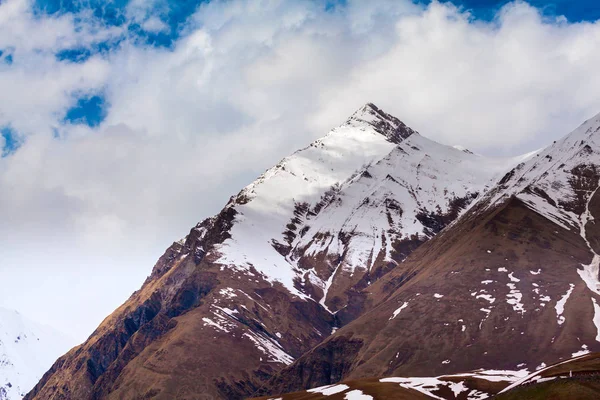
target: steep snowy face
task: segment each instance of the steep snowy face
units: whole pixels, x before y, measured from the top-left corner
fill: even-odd
[[[47,327],[35,323],[24,318],[17,312],[0,308],[0,400],[14,400],[21,399],[38,381],[55,360],[75,344],[73,340]]]
[[[322,291],[321,304],[336,311],[346,306],[347,300],[344,293],[348,287],[367,286],[401,261],[413,250],[452,222],[499,177],[514,164],[514,159],[489,159],[436,143],[417,134],[409,137],[399,144],[387,155],[377,162],[362,169],[354,178],[327,193],[317,205],[311,208],[308,204],[298,205],[292,223],[295,229],[286,231],[291,250],[287,258],[299,270],[303,270],[304,287],[314,284]]]
[[[563,227],[579,231],[582,224],[581,220],[593,191],[598,187],[598,179],[600,175],[600,114],[587,121],[567,136],[542,150],[535,156],[526,161],[519,164],[501,179],[498,187],[489,193],[487,201],[490,206],[502,201],[513,194],[530,208]]]
[[[327,199],[326,206],[314,216],[308,213],[302,226],[303,234],[294,244],[295,249],[301,249],[306,256],[326,250],[345,255],[344,266],[352,270],[362,267],[370,268],[382,250],[383,260],[392,261],[393,244],[400,240],[429,239],[459,215],[473,199],[486,191],[491,183],[512,165],[512,159],[489,159],[439,144],[419,135],[412,135],[397,146],[381,160],[364,168],[354,177],[337,188],[331,199]],[[337,240],[331,235],[337,235]]]
[[[517,163],[516,159],[490,159],[428,140],[371,104],[367,104],[351,116],[348,121],[311,145],[286,158],[239,193],[228,205],[236,211],[230,238],[216,248],[221,255],[218,262],[237,269],[248,269],[252,266],[269,280],[278,281],[297,296],[319,300],[326,308],[328,291],[340,280],[340,293],[364,279],[363,286],[369,284],[452,221],[496,180]],[[344,308],[346,300],[342,297],[333,301],[332,309]]]
[[[398,131],[399,127],[405,137],[413,134],[413,130],[403,129],[401,122],[377,109],[373,105],[367,104],[359,110],[343,125],[334,129],[326,136],[314,142],[308,147],[298,151],[283,160],[241,191],[230,206],[237,211],[235,222],[230,232],[231,238],[217,249],[223,254],[219,262],[239,268],[251,265],[270,278],[279,281],[295,294],[305,296],[295,288],[294,281],[296,275],[286,260],[273,246],[273,239],[283,241],[282,235],[294,214],[297,204],[316,204],[328,190],[342,185],[350,180],[362,169],[386,156],[396,145],[392,140],[401,140],[403,136]]]

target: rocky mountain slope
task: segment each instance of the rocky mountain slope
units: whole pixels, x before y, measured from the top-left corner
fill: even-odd
[[[30,399],[171,398],[244,398],[273,381],[279,389],[305,386],[321,380],[327,383],[345,377],[351,369],[318,371],[320,378],[302,379],[300,383],[277,374],[288,365],[293,372],[319,345],[328,346],[325,366],[354,356],[364,347],[364,341],[354,341],[346,327],[367,311],[384,304],[394,304],[385,319],[400,327],[409,311],[402,307],[413,307],[413,299],[391,291],[415,279],[420,270],[409,256],[459,217],[515,165],[525,159],[490,159],[430,141],[375,106],[368,103],[326,136],[286,158],[232,198],[219,214],[196,225],[187,236],[167,249],[140,290],[110,316],[97,329],[86,342],[59,359],[26,398]],[[414,328],[431,322],[429,317]],[[397,357],[397,367],[406,359]],[[587,247],[581,250],[584,259]]]
[[[33,322],[25,318],[16,311],[0,308],[0,400],[20,400],[38,381],[46,370],[55,362],[57,358],[74,345],[74,341],[66,336],[50,328]]]
[[[439,375],[478,369],[536,370],[585,351],[600,351],[600,304],[598,276],[600,226],[595,225],[595,218],[600,217],[600,196],[597,192],[600,174],[600,115],[586,122],[572,133],[511,170],[457,220],[440,234],[417,249],[402,263],[369,287],[367,301],[373,305],[371,309],[339,330],[285,369],[265,386],[268,393],[286,392],[365,377]]]

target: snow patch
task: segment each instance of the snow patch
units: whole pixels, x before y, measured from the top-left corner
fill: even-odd
[[[574,284],[570,284],[570,287],[566,293],[557,303],[555,307],[557,316],[557,321],[558,325],[562,325],[565,321],[565,317],[562,314],[564,313],[564,309],[565,305],[575,286]]]
[[[318,393],[327,396],[343,392],[348,389],[350,388],[350,387],[344,384],[339,384],[335,385],[328,385],[307,390],[307,392],[312,393]]]
[[[353,390],[351,391],[346,393],[344,399],[347,400],[373,400],[373,397],[369,395],[365,394],[360,390]]]
[[[591,291],[600,296],[600,283],[599,279],[600,261],[600,256],[594,250],[586,236],[586,232],[585,227],[589,221],[593,221],[593,217],[589,209],[589,205],[592,199],[599,189],[597,187],[590,195],[586,203],[585,211],[581,216],[579,221],[580,231],[580,235],[586,243],[593,256],[591,263],[586,265],[582,264],[583,269],[578,271],[578,273]]]
[[[583,346],[582,344],[582,348],[580,351],[573,353],[572,352],[572,357],[578,357],[590,353],[590,350],[588,350],[588,346],[584,344]]]
[[[542,370],[542,369],[546,368],[547,365],[546,364],[542,362],[539,366],[536,367],[536,371]]]
[[[541,269],[536,270],[538,271],[530,271],[529,270],[530,274],[535,275],[539,275],[541,273]]]
[[[404,302],[404,304],[394,311],[393,315],[388,319],[391,320],[397,317],[397,316],[402,310],[408,306],[408,302]]]
[[[521,301],[523,296],[521,292],[516,289],[516,285],[511,283],[506,284],[510,290],[506,296],[508,304],[512,305],[514,311],[520,312],[523,315],[526,311],[524,305]]]
[[[236,297],[238,297],[237,296],[234,289],[229,287],[227,288],[221,289],[219,292],[219,294],[225,298],[230,299]]]
[[[464,382],[460,381],[462,382],[454,383],[453,382],[450,384],[450,388],[454,394],[454,395],[457,399],[458,397],[461,393],[469,390],[464,384]]]
[[[482,298],[487,301],[491,304],[494,303],[495,299],[495,298],[488,294],[480,294],[476,296],[477,299]]]
[[[593,322],[596,327],[597,331],[596,341],[600,342],[600,306],[597,302],[595,298],[592,298],[593,303],[594,307],[594,312]]]
[[[398,383],[402,387],[409,389],[415,390],[435,399],[439,399],[444,400],[444,399],[440,397],[433,394],[432,392],[438,390],[440,385],[446,386],[448,382],[439,380],[438,378],[407,378],[394,377],[390,378],[385,378],[378,380],[383,383],[387,382],[392,383]]]
[[[228,333],[230,332],[227,328],[214,321],[209,318],[204,317],[204,318],[201,319],[204,321],[204,326],[211,326],[217,329],[218,330]]]
[[[287,365],[291,364],[294,360],[294,358],[285,352],[281,345],[272,339],[264,336],[262,334],[251,331],[246,331],[248,332],[244,332],[243,336],[246,337],[254,343],[256,348],[260,350],[264,354],[272,358],[267,362],[281,363]]]
[[[396,383],[405,388],[415,390],[435,399],[443,399],[432,392],[438,392],[441,388],[446,387],[450,389],[453,393],[455,398],[463,397],[462,393],[468,392],[466,396],[467,400],[483,400],[492,396],[489,394],[466,387],[463,379],[456,382],[457,378],[474,378],[486,380],[492,382],[504,382],[513,383],[527,377],[530,372],[526,369],[516,371],[506,370],[478,370],[468,373],[457,374],[434,377],[413,377],[409,378],[401,377],[394,377],[379,379],[380,382]]]

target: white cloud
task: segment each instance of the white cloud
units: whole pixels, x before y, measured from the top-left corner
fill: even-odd
[[[58,50],[120,36],[126,28],[106,28],[90,19],[78,26],[71,15],[40,18],[32,16],[29,1],[9,0],[0,4],[0,49],[14,48],[15,64],[0,66],[0,125],[8,123],[27,137],[23,146],[11,156],[0,159],[0,276],[3,282],[0,304],[16,308],[37,319],[57,325],[70,324],[79,336],[89,332],[109,312],[138,287],[162,251],[198,221],[218,211],[230,195],[283,156],[327,132],[367,101],[372,101],[431,138],[489,153],[522,153],[552,141],[600,110],[600,76],[596,71],[599,64],[600,25],[542,19],[537,10],[521,2],[504,7],[493,22],[476,21],[448,4],[434,3],[425,9],[409,1],[351,2],[328,13],[316,2],[276,1],[218,1],[200,7],[172,49],[145,48],[126,40],[107,56],[94,56],[82,63],[60,63],[53,55]],[[62,119],[77,93],[92,93],[102,89],[110,105],[106,119],[98,129],[63,124]],[[131,2],[127,15],[157,31],[167,29],[155,21],[144,3]],[[60,130],[61,139],[53,138],[53,129]],[[44,27],[43,34],[33,28]]]
[[[83,22],[77,22],[71,14],[53,17],[39,17],[34,14],[31,1],[23,0],[10,0],[0,3],[0,50],[12,56],[13,64],[0,63],[0,126],[10,125],[19,132],[27,135],[52,133],[53,128],[58,126],[67,109],[74,104],[74,93],[84,93],[100,89],[107,82],[108,62],[99,56],[92,57],[84,63],[75,64],[59,62],[54,55],[60,50],[86,45],[118,36],[123,28],[102,28],[90,18],[83,18]]]
[[[434,3],[424,14],[401,19],[390,34],[395,36],[393,47],[386,53],[357,67],[344,87],[333,88],[323,102],[324,106],[317,121],[328,121],[333,114],[339,117],[345,113],[345,104],[336,103],[335,99],[352,99],[356,102],[363,98],[368,98],[399,116],[424,134],[446,143],[458,143],[486,152],[521,151],[547,144],[550,140],[566,133],[576,125],[597,112],[600,107],[598,92],[600,77],[593,72],[600,59],[600,55],[592,49],[599,44],[600,25],[587,23],[571,25],[561,22],[542,21],[537,11],[523,3],[513,4],[503,8],[497,20],[490,23],[472,23],[466,14],[457,14],[455,9]]]

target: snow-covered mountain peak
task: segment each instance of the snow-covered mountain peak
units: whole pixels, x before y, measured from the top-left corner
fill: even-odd
[[[74,340],[52,329],[29,320],[16,311],[0,308],[0,400],[14,400],[21,399],[37,382],[57,358],[75,344]]]
[[[397,144],[401,142],[412,134],[419,134],[407,126],[401,121],[395,117],[386,113],[371,103],[367,103],[355,112],[346,122],[343,126],[349,126],[361,129],[372,129],[386,137],[388,141]]]
[[[331,190],[336,190],[352,180],[369,166],[384,158],[404,139],[400,134],[408,137],[413,131],[394,118],[380,111],[376,112],[374,106],[364,106],[365,113],[357,113],[345,123],[329,132],[328,134],[282,160],[241,191],[230,205],[235,208],[236,216],[230,232],[232,237],[219,246],[219,250],[223,255],[219,262],[234,266],[252,265],[265,275],[282,283],[295,294],[294,281],[298,274],[292,271],[293,265],[273,247],[273,241],[282,241],[281,237],[294,214],[299,204],[309,204],[314,207]],[[366,119],[370,111],[374,113],[370,119]]]
[[[219,255],[217,262],[237,270],[255,269],[268,280],[280,282],[292,293],[302,297],[309,296],[325,305],[325,297],[335,277],[346,274],[350,277],[341,279],[346,284],[361,277],[364,272],[403,259],[409,252],[395,249],[403,246],[410,249],[433,236],[460,214],[475,199],[516,163],[513,159],[491,159],[437,143],[420,135],[396,118],[369,103],[356,112],[343,124],[309,145],[282,160],[241,191],[227,206],[227,233],[224,240],[216,244],[215,249]],[[204,236],[206,229],[199,225],[197,235]],[[318,289],[305,289],[313,285]],[[318,265],[309,269],[308,264]],[[355,270],[364,271],[354,275]]]

